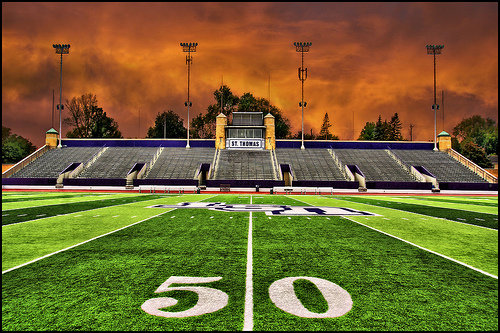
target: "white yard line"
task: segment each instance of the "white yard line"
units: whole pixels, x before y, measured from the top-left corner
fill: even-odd
[[[16,269],[22,267],[53,255],[70,249],[89,242],[96,239],[103,237],[116,232],[132,226],[137,224],[148,220],[166,213],[171,211],[172,210],[168,210],[168,211],[158,214],[137,222],[131,224],[115,230],[98,236],[79,243],[60,250],[54,252],[43,256],[38,258],[22,264],[11,268],[1,272],[3,274]],[[173,210],[176,208],[172,209]]]
[[[50,216],[45,217],[36,219],[28,220],[10,224],[2,225],[2,228],[5,227],[14,225],[22,223],[26,223],[55,217],[63,216],[80,213],[83,212],[87,212],[99,209],[103,209],[111,207],[121,206],[133,204],[138,202],[131,202],[129,203],[125,203],[127,204],[121,203],[117,204],[108,206],[99,207],[91,209],[73,212],[69,213]],[[150,200],[144,200],[140,202],[145,202],[150,201]],[[151,200],[158,200],[158,198],[152,198]],[[74,217],[81,216],[83,215],[76,215],[78,216],[74,216]],[[45,214],[44,214],[42,215],[47,215]]]
[[[498,279],[498,276],[496,276],[492,274],[479,269],[467,264],[447,256],[442,254],[423,247],[416,244],[403,239],[385,232],[372,227],[344,216],[342,217],[346,219],[366,227],[386,235],[409,244],[416,247],[434,254],[454,262],[479,272],[485,275]]]
[[[474,224],[457,221],[444,218],[427,215],[408,211],[400,209],[388,207],[380,206],[372,204],[366,203],[361,203],[353,201],[346,200],[344,201],[351,202],[357,204],[367,205],[370,206],[387,209],[395,210],[400,212],[404,212],[418,215],[427,217],[428,218],[432,218],[461,224],[468,225],[476,227],[481,228],[492,230],[498,232],[498,230],[496,229],[491,228],[483,226],[476,225]],[[483,214],[487,214],[489,213],[485,213]],[[420,219],[424,219],[426,218],[422,218]]]
[[[249,219],[248,243],[247,250],[247,257],[246,280],[246,292],[245,297],[244,320],[243,331],[253,331],[253,290],[252,267],[253,263],[252,262],[252,212],[250,212]],[[252,196],[250,196],[250,204],[252,204]]]
[[[91,241],[108,235],[124,229],[143,222],[174,210],[177,208],[174,208],[153,216],[149,217],[145,219],[131,224],[126,226],[104,234],[98,236],[79,243],[63,249],[54,252],[43,256],[33,260],[11,268],[1,272],[3,274],[16,269],[22,267],[53,255],[67,250],[83,244],[87,243]],[[207,198],[199,200],[197,201],[200,201],[212,198],[214,196]],[[146,200],[144,201],[148,201],[150,200]],[[66,214],[64,215],[68,215],[70,214]],[[105,207],[100,207],[103,208]]]

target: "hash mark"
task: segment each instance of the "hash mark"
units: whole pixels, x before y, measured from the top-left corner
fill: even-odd
[[[36,217],[43,216],[47,215],[45,214],[38,214],[40,215],[36,215]]]
[[[120,215],[115,215],[117,216],[112,216],[114,217],[118,217]]]
[[[474,218],[477,220],[484,221],[484,219],[478,218]]]
[[[21,215],[17,215],[20,216],[26,216],[28,214],[19,214]]]

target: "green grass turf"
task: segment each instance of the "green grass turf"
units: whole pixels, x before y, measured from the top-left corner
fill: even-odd
[[[4,274],[2,280],[2,329],[7,330],[213,330],[238,330],[242,328],[245,278],[248,213],[229,214],[225,212],[207,211],[196,209],[178,209],[59,254]],[[229,305],[215,313],[181,319],[156,317],[142,311],[140,307],[147,299],[159,297],[178,297],[182,303],[176,310],[190,308],[197,300],[191,292],[168,292],[159,294],[153,293],[168,277],[173,276],[223,277],[220,281],[199,285],[219,289],[229,294]]]
[[[76,195],[68,198],[58,198],[54,196],[43,199],[43,195],[42,197],[38,196],[33,198],[42,198],[41,200],[26,200],[14,202],[10,202],[2,203],[2,209],[3,211],[16,209],[38,207],[36,206],[46,206],[50,205],[63,204],[75,202],[94,201],[105,199],[109,199],[124,198],[130,197],[131,198],[139,196],[137,193],[128,193],[106,194],[90,195],[88,196],[84,193],[80,193],[80,195]]]
[[[73,201],[65,203],[64,199],[59,199],[57,200],[64,203],[42,206],[30,207],[8,210],[2,210],[2,225],[4,225],[46,218],[61,215],[107,207],[148,200],[150,200],[160,197],[156,195],[138,194],[140,195],[126,196],[108,197],[104,199],[83,199],[81,202]]]
[[[2,271],[87,240],[153,216],[162,213],[164,210],[144,208],[155,204],[171,203],[175,204],[184,200],[198,200],[211,195],[205,195],[194,198],[192,194],[179,197],[160,197],[148,196],[157,200],[142,201],[111,207],[106,207],[89,211],[84,211],[72,214],[16,224],[2,227]]]
[[[290,220],[283,217],[268,218],[263,213],[255,213],[253,222],[254,230],[254,330],[464,330],[496,330],[498,326],[497,318],[498,284],[496,280],[437,256],[339,217],[314,217],[310,220],[294,217]],[[350,293],[353,301],[353,309],[342,317],[327,319],[300,318],[278,309],[270,300],[268,294],[269,285],[276,280],[292,276],[305,276],[322,278],[337,284]],[[316,295],[302,294],[301,303],[314,303]]]
[[[419,200],[432,201],[441,202],[456,203],[472,205],[479,206],[494,207],[498,210],[498,197],[493,197],[481,198],[465,196],[455,197],[425,197],[427,196],[421,197],[416,197],[416,196],[412,199]]]
[[[370,226],[428,249],[450,257],[492,274],[498,275],[498,231],[436,218],[414,214],[406,211],[399,211],[395,209],[387,209],[383,207],[327,197],[309,196],[295,196],[295,198],[310,204],[320,206],[344,206],[349,201],[348,207],[381,215],[382,216],[357,217],[348,217],[351,219]]]
[[[35,201],[42,200],[47,200],[47,196],[43,193],[39,193],[38,197],[34,195],[17,196],[15,197],[2,195],[2,204],[13,202]],[[104,197],[100,194],[84,193],[77,193],[59,194],[50,196],[50,199],[56,199],[69,198],[80,197],[78,198],[87,197]]]
[[[466,211],[490,214],[498,214],[498,204],[484,205],[475,204],[477,201],[470,200],[470,198],[463,198],[459,201],[460,200],[455,199],[451,202],[434,198],[422,197],[390,197],[362,196],[365,198],[387,201],[414,204],[435,207],[437,202],[439,202],[439,207],[459,210]]]
[[[460,222],[482,226],[495,229],[498,229],[498,215],[486,213],[462,210],[461,209],[445,208],[441,207],[436,203],[432,206],[401,202],[394,198],[372,198],[356,196],[339,196],[338,199],[353,202],[364,203],[372,205],[396,209],[430,216],[437,217]]]
[[[382,215],[367,217],[300,217],[268,216],[263,213],[253,213],[253,246],[254,330],[498,330],[498,280],[353,222],[354,218],[368,225],[400,232],[404,239],[430,240],[438,248],[448,241],[453,252],[460,247],[481,251],[490,246],[476,229],[498,235],[497,231],[381,207],[323,197],[304,196],[236,195],[185,195],[123,205],[116,211],[111,207],[94,210],[94,214],[104,213],[93,221],[90,214],[86,218],[88,226],[81,228],[68,218],[85,212],[44,219],[53,221],[51,234],[49,224],[40,246],[62,243],[53,232],[61,234],[80,228],[88,239],[92,230],[108,224],[113,214],[133,213],[139,218],[165,213],[140,223],[6,273],[2,275],[2,329],[7,330],[241,330],[243,326],[247,240],[249,213],[214,211],[202,209],[182,209],[144,208],[154,204],[199,201],[235,203],[307,205],[349,207]],[[289,314],[274,306],[269,297],[269,286],[278,279],[295,276],[306,276],[322,278],[337,284],[349,292],[353,300],[353,309],[343,317],[327,319],[306,319]],[[168,277],[173,276],[222,276],[221,281],[198,285],[220,289],[229,295],[229,305],[214,313],[181,319],[156,317],[143,312],[140,307],[148,298],[167,297],[179,298],[179,304],[164,311],[180,311],[188,309],[197,302],[196,294],[186,291],[154,292]],[[326,308],[325,300],[315,285],[305,280],[294,282],[295,293],[305,307],[314,312],[323,312]],[[2,249],[11,242],[18,247],[31,242],[37,237],[17,243],[10,241],[21,236],[14,232],[2,240]],[[3,227],[3,231],[19,226],[30,226],[39,233],[41,220]],[[479,256],[481,260],[497,262],[498,252],[496,248],[494,259]],[[402,217],[411,219],[403,224]],[[64,222],[71,224],[65,230]]]

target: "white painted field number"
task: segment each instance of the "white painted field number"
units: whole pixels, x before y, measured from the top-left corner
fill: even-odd
[[[352,306],[352,300],[349,293],[339,286],[327,280],[319,278],[302,276],[300,277],[289,277],[278,280],[271,284],[269,288],[269,294],[272,301],[277,307],[284,311],[300,317],[309,318],[332,318],[342,316],[351,310]],[[327,302],[328,306],[328,310],[324,313],[318,313],[312,312],[305,308],[298,298],[293,287],[293,282],[300,279],[308,280],[313,283],[320,291]]]
[[[352,309],[352,300],[349,293],[339,286],[327,280],[319,278],[301,276],[299,277],[289,277],[278,280],[271,284],[269,288],[269,295],[272,302],[280,309],[296,316],[307,318],[330,318],[339,317],[344,315]],[[198,294],[198,302],[191,308],[187,310],[176,312],[171,312],[160,310],[174,305],[178,303],[176,299],[169,297],[152,298],[144,302],[141,307],[146,313],[157,316],[175,318],[197,316],[217,311],[225,307],[228,302],[228,295],[224,292],[214,288],[193,286],[181,287],[170,287],[171,284],[191,284],[215,282],[223,278],[221,277],[204,277],[170,276],[154,293],[165,292],[175,290],[187,290],[192,291]],[[328,310],[323,313],[318,313],[312,312],[305,308],[296,295],[293,285],[294,280],[304,279],[313,282],[320,291],[327,302],[328,306]]]
[[[188,317],[201,315],[217,311],[225,307],[228,302],[228,295],[224,292],[215,288],[193,286],[183,287],[170,287],[170,285],[175,283],[180,284],[191,284],[215,282],[223,278],[221,277],[198,277],[176,276],[170,276],[154,293],[165,292],[175,290],[185,290],[192,291],[198,294],[198,301],[195,306],[187,310],[178,312],[169,312],[160,310],[174,305],[178,303],[176,299],[169,297],[163,297],[150,299],[143,303],[141,307],[144,311],[152,315],[164,317]]]

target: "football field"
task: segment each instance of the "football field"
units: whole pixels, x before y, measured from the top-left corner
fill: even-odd
[[[498,196],[312,195],[227,194],[166,194],[43,192],[2,192],[2,330],[267,330],[498,330]]]

